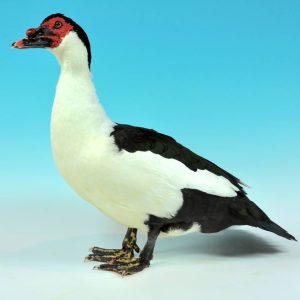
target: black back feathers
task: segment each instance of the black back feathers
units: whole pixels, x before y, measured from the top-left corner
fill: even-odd
[[[159,133],[154,130],[122,124],[117,124],[114,128],[114,130],[111,134],[114,138],[119,150],[123,149],[129,152],[144,151],[150,151],[169,159],[175,159],[179,161],[195,172],[199,169],[203,170],[205,169],[217,175],[227,178],[229,181],[241,190],[237,193],[246,194],[242,187],[239,179],[227,172],[208,160],[196,154],[187,148],[176,142],[176,140],[169,136]]]

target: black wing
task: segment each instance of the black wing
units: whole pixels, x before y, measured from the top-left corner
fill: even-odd
[[[245,195],[246,194],[241,185],[242,183],[239,179],[208,160],[196,154],[187,148],[183,146],[170,136],[162,134],[151,129],[121,124],[115,124],[114,130],[111,134],[114,138],[119,150],[125,150],[129,152],[144,151],[150,151],[154,153],[170,159],[175,159],[181,162],[190,169],[196,172],[199,169],[203,170],[205,169],[217,175],[227,178],[229,181],[240,189],[241,194]]]

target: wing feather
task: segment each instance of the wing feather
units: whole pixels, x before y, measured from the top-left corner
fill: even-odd
[[[242,195],[247,195],[242,186],[243,184],[238,178],[221,168],[212,162],[196,154],[176,141],[176,140],[169,136],[158,132],[152,129],[148,129],[129,125],[119,124],[115,124],[114,130],[111,134],[114,138],[119,150],[125,150],[132,153],[138,151],[150,151],[169,159],[176,159],[195,172],[199,169],[203,170],[205,169],[217,175],[225,177],[233,184],[238,187]]]

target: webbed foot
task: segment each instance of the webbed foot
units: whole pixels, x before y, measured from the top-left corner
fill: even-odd
[[[140,249],[136,243],[136,238],[137,230],[132,228],[129,228],[123,241],[122,245],[122,249],[107,249],[96,247],[91,248],[90,250],[92,253],[88,255],[85,259],[87,261],[110,262],[112,263],[113,261],[120,260],[124,262],[129,262],[134,256],[134,251],[138,253],[139,253]]]
[[[132,259],[128,260],[119,259],[110,264],[104,264],[97,266],[94,267],[94,269],[101,270],[116,272],[122,276],[126,276],[135,274],[136,273],[141,271],[150,265],[150,262],[140,258],[130,258]]]
[[[115,272],[123,276],[131,275],[141,271],[146,268],[150,266],[150,262],[153,256],[153,252],[156,240],[160,232],[160,227],[156,226],[149,226],[148,237],[147,241],[145,245],[138,258],[134,258],[134,251],[139,252],[139,248],[136,243],[136,239],[137,229],[133,228],[129,228],[123,241],[122,249],[107,249],[99,248],[95,247],[91,249],[92,253],[85,259],[92,261],[106,262],[101,265],[93,267],[95,269],[108,271]]]

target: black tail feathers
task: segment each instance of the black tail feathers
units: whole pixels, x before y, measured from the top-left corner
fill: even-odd
[[[237,225],[249,225],[254,227],[258,227],[264,230],[272,232],[276,234],[289,240],[297,241],[295,237],[290,234],[285,230],[271,220],[258,206],[247,198],[243,198],[236,201],[232,202],[231,207],[231,212],[235,217],[236,222],[237,220]]]
[[[274,233],[289,240],[292,240],[297,241],[295,237],[290,234],[285,230],[275,223],[270,220],[271,221],[258,221],[256,226],[267,231],[273,232]]]

